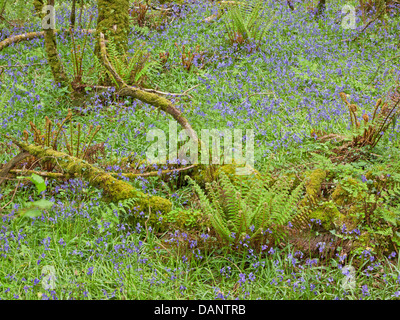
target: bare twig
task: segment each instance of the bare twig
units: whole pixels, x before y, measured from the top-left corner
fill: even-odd
[[[182,93],[174,93],[159,91],[154,89],[138,88],[139,89],[143,91],[157,94],[161,95],[170,96],[187,96],[190,98],[192,98],[193,97],[187,94],[187,93],[191,91],[197,87],[201,85],[199,84],[189,89],[188,89]],[[93,85],[95,86],[90,86],[91,88],[96,89],[111,89],[116,87],[108,86],[103,86]],[[136,87],[131,86],[134,88]]]
[[[273,95],[276,100],[277,98],[274,92],[261,92],[259,93],[253,93],[244,99],[241,103],[242,104],[246,102],[247,100],[248,99],[253,96],[258,95]]]
[[[21,183],[19,182],[18,182],[16,187],[13,193],[11,200],[6,204],[0,208],[0,212],[4,210],[14,199],[17,191]]]
[[[384,61],[379,65],[377,69],[373,75],[373,77],[372,77],[370,82],[367,84],[369,85],[373,82],[378,72],[383,65],[390,61],[400,57],[400,54],[398,54],[391,58]]]

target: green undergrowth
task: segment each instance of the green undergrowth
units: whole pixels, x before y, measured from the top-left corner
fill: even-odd
[[[170,18],[168,29],[139,28],[132,22],[128,54],[134,54],[134,40],[140,38],[157,68],[147,75],[149,86],[163,92],[180,93],[197,86],[185,96],[173,99],[196,131],[203,129],[255,129],[255,174],[252,178],[232,175],[234,167],[210,166],[201,171],[190,170],[168,176],[147,176],[130,179],[116,176],[138,191],[171,201],[171,209],[162,214],[136,207],[134,198],[116,202],[104,201],[104,190],[91,186],[88,180],[78,176],[72,179],[43,179],[46,186],[39,189],[32,179],[11,179],[0,186],[0,299],[294,299],[395,299],[399,297],[400,195],[400,157],[397,121],[393,122],[376,147],[356,150],[352,161],[338,161],[334,151],[339,145],[333,141],[322,142],[312,133],[344,135],[350,141],[354,135],[349,124],[348,113],[339,96],[341,89],[347,92],[362,114],[370,114],[377,97],[383,97],[396,80],[396,66],[386,67],[373,78],[371,72],[392,56],[390,52],[397,45],[398,17],[389,19],[386,29],[379,24],[353,44],[341,40],[357,35],[354,30],[340,30],[334,13],[328,23],[311,18],[298,7],[299,21],[293,24],[292,17],[283,11],[275,11],[276,21],[266,33],[264,41],[257,50],[232,48],[225,36],[225,25],[221,20],[208,24],[201,22],[216,11],[210,7],[198,11],[187,7],[183,18]],[[0,66],[10,65],[0,70],[0,132],[22,139],[24,130],[29,130],[29,120],[38,126],[46,116],[55,121],[66,117],[69,109],[73,110],[73,124],[81,123],[84,128],[102,125],[92,145],[104,143],[104,154],[97,155],[94,165],[110,172],[142,169],[147,172],[170,169],[165,166],[145,166],[143,160],[150,142],[145,139],[151,129],[169,130],[169,117],[148,105],[86,87],[87,97],[78,103],[63,89],[54,87],[41,39],[20,43],[2,50]],[[94,62],[94,35],[88,35],[88,49],[83,56],[83,82],[88,85],[95,84],[101,71],[99,63]],[[73,73],[70,38],[59,38],[58,48],[69,76]],[[19,152],[7,139],[0,138],[0,164],[5,164]],[[184,67],[182,54],[190,51],[197,54],[199,65]],[[61,2],[57,8],[67,17],[69,2]],[[6,16],[13,19],[26,13],[10,10]],[[305,25],[315,32],[312,38],[300,27]],[[348,277],[345,267],[354,267],[354,278]],[[308,40],[302,47],[296,40],[299,36]],[[85,38],[77,36],[76,43],[82,45]],[[36,20],[26,22],[37,29]],[[2,20],[1,26],[11,28]],[[85,3],[86,9],[95,3]]]

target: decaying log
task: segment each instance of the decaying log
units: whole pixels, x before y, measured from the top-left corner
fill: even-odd
[[[168,213],[171,209],[172,205],[169,200],[156,196],[151,196],[143,193],[134,188],[131,184],[115,178],[111,175],[103,170],[96,167],[83,160],[55,150],[21,142],[11,137],[6,136],[25,152],[40,159],[45,159],[59,166],[67,175],[74,176],[80,176],[89,182],[92,186],[103,189],[105,200],[113,202],[134,198],[139,211],[149,212],[149,208],[153,212]]]
[[[148,172],[140,173],[129,173],[107,172],[107,173],[115,177],[122,176],[130,179],[134,179],[138,177],[154,177],[166,175],[180,172],[192,169],[196,166],[192,165],[187,167],[157,171]],[[63,179],[67,178],[67,175],[62,173],[54,172],[39,171],[22,169],[13,169],[8,171],[10,173],[24,176],[34,174],[44,177],[52,179]],[[0,175],[1,178],[1,172]],[[0,183],[1,185],[1,180]]]

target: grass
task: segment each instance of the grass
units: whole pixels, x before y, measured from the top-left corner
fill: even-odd
[[[173,229],[161,232],[146,225],[144,219],[137,225],[126,224],[122,218],[125,214],[123,208],[101,201],[101,191],[78,179],[65,181],[47,180],[47,188],[40,196],[31,182],[23,180],[12,180],[0,186],[0,207],[4,206],[0,223],[0,298],[5,299],[176,299],[396,299],[400,294],[399,285],[400,265],[399,256],[388,251],[378,252],[376,248],[366,247],[350,256],[343,255],[340,248],[328,257],[323,250],[316,256],[299,251],[289,244],[281,245],[255,246],[244,239],[238,248],[222,247],[213,232],[201,227],[197,231]],[[334,173],[338,183],[350,177],[357,178],[380,167],[385,171],[399,156],[398,123],[394,125],[373,151],[380,160],[335,166],[311,152],[329,152],[332,145],[317,143],[311,135],[312,130],[351,135],[348,113],[338,94],[345,90],[362,111],[370,115],[377,98],[384,96],[399,76],[398,66],[389,60],[372,81],[375,70],[394,55],[398,45],[399,17],[390,17],[386,27],[375,23],[357,42],[341,41],[357,35],[357,30],[345,30],[340,27],[340,2],[328,8],[327,17],[317,21],[297,2],[298,11],[292,12],[282,3],[268,4],[275,12],[277,19],[264,38],[259,50],[231,47],[227,41],[223,22],[208,24],[201,21],[215,12],[215,5],[205,1],[187,3],[181,15],[163,30],[139,34],[133,24],[129,39],[131,51],[137,38],[146,42],[154,58],[167,50],[170,54],[165,69],[151,80],[157,90],[179,93],[199,84],[191,93],[192,99],[175,99],[194,129],[255,129],[255,168],[261,172],[293,173],[299,175],[308,169],[325,166]],[[105,142],[106,154],[99,163],[136,153],[138,158],[144,158],[148,145],[146,135],[152,127],[168,131],[168,116],[147,105],[131,100],[113,100],[110,94],[96,95],[84,105],[73,105],[67,93],[54,86],[43,48],[43,38],[12,45],[0,52],[0,66],[5,69],[0,78],[0,132],[20,137],[31,121],[39,125],[47,115],[50,119],[63,119],[71,107],[75,110],[74,122],[81,122],[86,130],[91,124],[103,126],[93,143]],[[174,179],[162,183],[158,177],[136,179],[130,182],[146,192],[170,198],[175,209],[191,206],[197,208],[193,190]],[[37,218],[11,218],[20,210],[41,197],[51,200],[55,205]],[[191,68],[189,72],[182,66],[181,53],[178,46],[194,49],[198,46],[206,58],[204,68]],[[38,20],[24,20],[23,28],[13,29],[3,21],[0,41],[12,34],[41,30]],[[69,36],[59,35],[58,48],[68,71],[72,76],[71,43]],[[92,49],[87,49],[83,64],[85,82],[95,84],[97,78]],[[6,163],[19,151],[4,139],[0,144],[0,163]],[[58,27],[68,27],[69,2],[63,2],[56,7]],[[342,273],[344,265],[355,265],[355,287],[345,290],[343,284],[346,275]],[[56,277],[55,287],[46,289],[45,281],[49,279],[45,266],[53,266]],[[96,12],[93,2],[89,3],[82,21],[89,21],[90,14]],[[7,9],[11,19],[26,15],[18,10]],[[94,37],[89,35],[87,47],[94,48]],[[83,36],[76,36],[77,43],[83,43]],[[358,238],[354,233],[345,236]]]

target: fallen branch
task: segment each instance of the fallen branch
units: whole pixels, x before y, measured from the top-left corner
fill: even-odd
[[[0,65],[0,69],[13,68],[23,67],[27,67],[39,65],[43,65],[43,63],[32,63],[34,64],[30,64],[14,65]]]
[[[117,179],[105,171],[94,166],[83,160],[55,150],[21,142],[11,137],[5,136],[27,153],[40,159],[45,159],[57,165],[69,176],[78,176],[87,180],[93,186],[104,190],[104,198],[108,201],[115,202],[128,199],[135,199],[136,204],[139,208],[138,209],[146,212],[150,206],[154,212],[168,213],[171,209],[172,205],[169,200],[156,196],[151,196],[143,193],[134,188],[131,184]]]
[[[45,35],[45,31],[39,31],[37,32],[31,32],[10,37],[0,42],[0,51],[9,46],[15,43],[22,41],[34,39]],[[90,29],[86,30],[82,29],[83,30],[74,30],[77,31],[84,32],[93,33],[97,30],[93,29]],[[55,34],[62,32],[69,32],[69,30],[54,30]]]
[[[19,162],[26,158],[30,156],[30,155],[28,152],[24,151],[18,154],[18,155],[8,162],[0,173],[0,185],[5,181],[8,174]]]
[[[189,98],[193,98],[187,93],[199,86],[201,85],[199,84],[195,86],[192,86],[194,87],[188,89],[182,93],[174,93],[159,91],[154,89],[150,89],[142,88],[143,91],[157,94],[161,95],[170,96],[188,96]],[[115,90],[115,87],[109,86],[102,86],[94,85],[89,87],[96,89],[106,89],[106,90],[114,88]]]
[[[120,176],[128,178],[146,177],[157,176],[174,173],[189,170],[195,167],[195,165],[191,165],[186,167],[159,171],[155,171],[142,173],[129,173],[107,172],[107,173],[115,177],[120,177]],[[10,173],[25,176],[35,174],[44,177],[54,179],[60,179],[67,178],[67,174],[55,172],[40,171],[21,169],[13,169],[8,172]]]
[[[189,170],[196,167],[194,164],[189,166],[181,168],[164,170],[160,171],[155,171],[144,173],[114,173],[116,172],[110,173],[110,174],[114,176],[118,176],[121,175],[128,178],[145,177],[155,176],[159,176],[167,174],[175,173],[183,171]]]
[[[154,93],[162,95],[171,96],[187,96],[191,98],[192,98],[191,96],[187,94],[189,92],[198,87],[201,84],[198,84],[188,89],[182,93],[174,93],[164,92],[153,89],[142,89],[147,92]]]
[[[9,171],[11,172],[9,173],[15,174],[21,176],[26,176],[30,175],[35,174],[39,176],[48,178],[53,179],[59,179],[64,178],[67,176],[65,174],[56,172],[47,172],[31,170],[21,169],[14,169]]]
[[[191,126],[185,117],[181,113],[174,105],[171,101],[154,93],[145,91],[139,88],[127,85],[117,72],[115,70],[110,62],[107,57],[107,51],[106,51],[104,34],[100,32],[100,50],[103,64],[108,71],[113,77],[117,83],[117,89],[120,90],[116,93],[120,96],[129,96],[151,105],[162,110],[170,115],[185,129],[186,129],[189,136],[196,143],[202,142],[198,138],[196,133]]]

